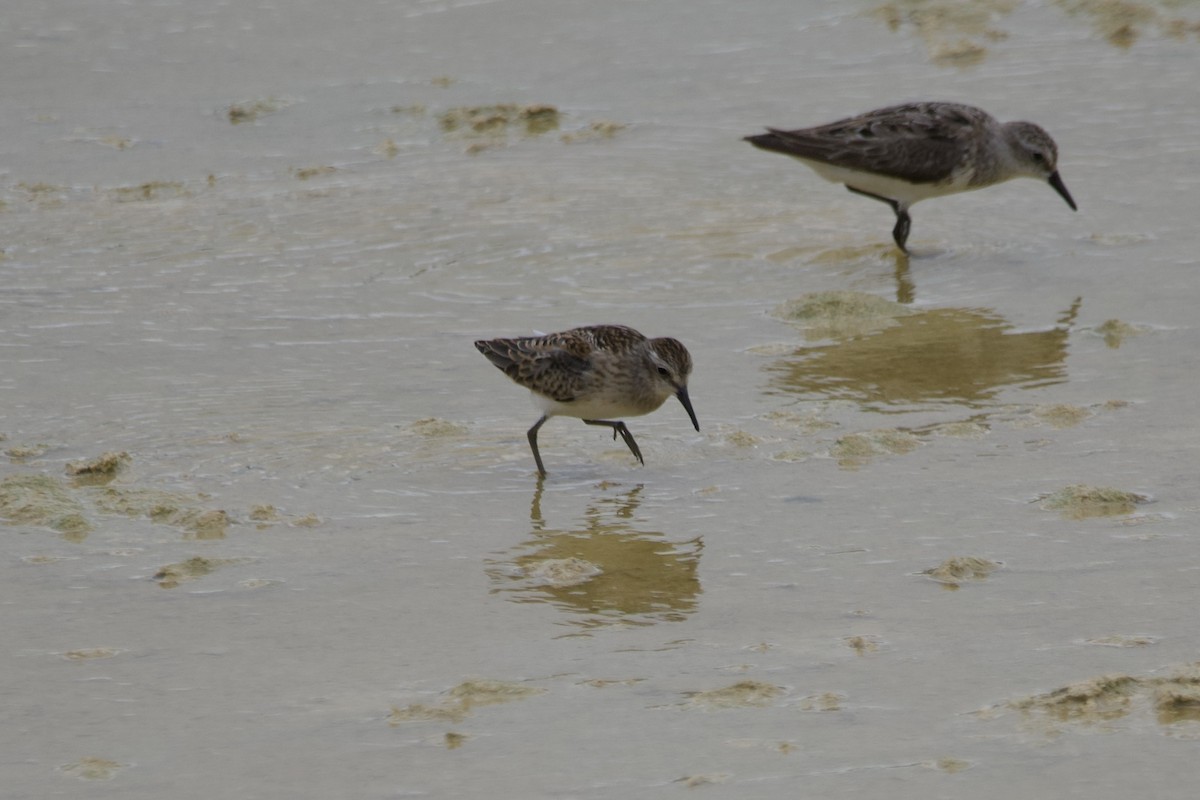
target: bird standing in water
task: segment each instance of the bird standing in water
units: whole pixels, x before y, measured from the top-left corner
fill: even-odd
[[[582,419],[586,424],[612,427],[614,440],[619,434],[634,456],[644,465],[640,449],[624,422],[614,418],[645,415],[659,408],[672,395],[680,400],[697,432],[700,428],[688,397],[687,384],[693,365],[688,350],[674,338],[649,339],[631,328],[618,325],[596,325],[540,336],[475,341],[475,347],[515,382],[530,389],[535,403],[544,413],[527,434],[540,476],[546,474],[537,443],[537,431],[552,416],[569,416]]]
[[[906,244],[911,223],[908,208],[919,200],[983,188],[1021,176],[1047,181],[1074,211],[1077,207],[1057,171],[1057,148],[1053,139],[1041,127],[1029,122],[999,122],[984,110],[968,105],[944,102],[919,102],[883,108],[817,127],[787,131],[769,128],[767,133],[745,137],[755,147],[795,157],[830,182],[843,183],[851,191],[889,204],[898,217],[892,235],[898,247],[907,254]]]

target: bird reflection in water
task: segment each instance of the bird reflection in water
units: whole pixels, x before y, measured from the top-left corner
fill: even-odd
[[[831,340],[798,349],[769,366],[771,391],[854,401],[869,411],[900,412],[932,404],[952,404],[979,407],[989,403],[1005,387],[1035,388],[1065,382],[1068,336],[1082,304],[1078,297],[1050,329],[1015,332],[1013,325],[991,310],[954,308],[915,310],[897,305],[893,314],[880,314],[863,324],[824,319],[820,325],[808,324],[809,337]]]
[[[697,570],[703,542],[698,538],[682,542],[670,542],[662,532],[638,530],[638,508],[642,501],[643,485],[625,489],[608,481],[598,484],[578,526],[562,529],[548,527],[542,512],[544,482],[539,479],[530,510],[532,529],[529,538],[489,564],[487,571],[496,586],[492,591],[506,594],[513,602],[550,603],[577,616],[569,622],[588,629],[614,625],[644,625],[682,620],[696,608],[701,588]]]

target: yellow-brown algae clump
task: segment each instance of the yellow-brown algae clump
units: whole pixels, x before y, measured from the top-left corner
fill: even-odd
[[[1095,333],[1103,337],[1106,345],[1113,349],[1119,348],[1126,338],[1138,335],[1145,332],[1146,328],[1128,323],[1115,319],[1109,319],[1094,329]]]
[[[1051,692],[1009,702],[1003,705],[1025,712],[1038,712],[1043,718],[1054,722],[1089,725],[1109,723],[1138,710],[1154,710],[1159,724],[1171,726],[1181,723],[1192,725],[1200,721],[1200,661],[1179,667],[1172,675],[1141,678],[1129,675],[1104,675],[1076,683]],[[1052,724],[1050,732],[1058,732]]]
[[[80,649],[69,651],[62,655],[66,660],[79,661],[108,658],[116,656],[121,652],[119,649],[111,647],[100,647],[94,648]]]
[[[1138,504],[1149,502],[1149,498],[1144,495],[1114,488],[1075,484],[1039,498],[1041,507],[1048,510],[1058,510],[1065,516],[1075,519],[1080,519],[1099,516],[1111,516],[1131,513]]]
[[[1061,721],[1093,722],[1107,720],[1123,716],[1129,712],[1132,697],[1140,687],[1140,680],[1128,675],[1105,675],[1079,682],[1048,693],[1037,695],[1010,703],[1013,708],[1025,711],[1035,710],[1044,712]]]
[[[94,757],[85,757],[76,762],[60,766],[59,770],[82,780],[109,780],[119,771],[126,766],[116,761]]]
[[[80,462],[69,462],[66,466],[66,472],[73,477],[75,486],[98,485],[103,485],[113,480],[124,465],[130,462],[131,458],[127,452],[107,452],[96,458]]]
[[[557,588],[562,588],[581,584],[602,573],[601,569],[594,564],[578,557],[570,557],[561,559],[551,558],[535,560],[524,564],[521,568],[526,577],[530,578],[541,584]]]
[[[820,694],[807,697],[802,700],[800,704],[800,708],[805,711],[816,711],[820,712],[837,711],[841,710],[841,704],[844,699],[843,695],[833,692],[825,692]]]
[[[277,509],[273,505],[266,504],[253,506],[250,512],[249,516],[252,521],[263,522],[272,521],[278,519]]]
[[[867,293],[848,291],[813,292],[787,301],[772,311],[774,316],[787,322],[803,325],[810,339],[825,338],[844,338],[864,335],[890,325],[895,318],[912,313],[909,309],[898,303]]]
[[[230,123],[235,125],[248,122],[253,122],[262,116],[276,112],[286,107],[289,103],[273,98],[233,104],[227,108],[227,115]]]
[[[81,541],[93,528],[83,514],[83,506],[69,494],[57,479],[42,475],[12,475],[0,481],[0,516],[10,524],[44,526],[56,530],[72,541]]]
[[[931,568],[921,573],[943,584],[958,586],[961,581],[969,579],[982,580],[999,567],[999,563],[987,559],[976,557],[952,557],[936,567]]]
[[[437,706],[415,703],[402,708],[393,706],[387,722],[392,726],[415,721],[443,721],[458,722],[465,718],[473,708],[496,704],[511,702],[544,693],[545,689],[525,686],[521,684],[494,680],[468,680],[447,691],[443,700]]]
[[[535,136],[558,128],[560,115],[556,107],[546,104],[536,104],[521,106],[514,104],[488,105],[451,108],[439,116],[439,123],[445,132],[460,132],[465,134],[504,137],[509,127],[515,125],[524,125],[526,135]]]
[[[1035,418],[1056,428],[1071,428],[1094,415],[1090,410],[1079,405],[1065,404],[1051,404],[1036,406],[1031,413]]]
[[[160,568],[153,577],[157,580],[162,588],[174,588],[183,582],[193,580],[208,574],[218,567],[228,564],[236,563],[237,559],[213,559],[196,556],[185,561],[167,565]]]
[[[845,641],[849,647],[855,651],[857,655],[864,656],[869,653],[876,652],[879,648],[879,643],[876,637],[858,635],[856,636],[846,637]]]
[[[191,498],[181,494],[152,489],[143,489],[109,486],[94,496],[97,507],[104,511],[122,514],[132,517],[144,516],[156,523],[181,527],[190,538],[213,539],[223,538],[231,521],[224,510],[204,510],[191,504]]]
[[[71,475],[92,474],[112,474],[118,471],[123,465],[131,460],[129,454],[123,450],[119,452],[107,452],[92,460],[81,462],[69,462],[66,467],[67,473]]]
[[[841,467],[852,468],[860,466],[876,456],[904,454],[914,450],[922,443],[917,436],[909,432],[896,429],[882,429],[851,434],[838,439],[830,451],[830,455],[837,459]]]
[[[781,695],[784,691],[782,687],[754,680],[746,680],[718,689],[688,693],[690,706],[714,709],[745,707],[764,707],[773,699]]]
[[[468,431],[465,426],[442,419],[430,417],[418,420],[412,423],[409,427],[411,431],[419,435],[432,438],[433,437],[452,436],[464,434]]]

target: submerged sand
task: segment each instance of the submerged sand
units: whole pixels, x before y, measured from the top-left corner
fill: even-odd
[[[0,27],[0,66],[12,90],[0,99],[0,600],[4,610],[0,784],[11,797],[636,797],[695,792],[743,797],[1190,797],[1197,783],[1196,590],[1197,471],[1195,186],[1200,38],[1186,3],[805,2],[552,4],[533,1],[345,3],[14,5]],[[1047,186],[1028,180],[916,206],[908,259],[891,246],[892,211],[740,141],[765,126],[798,127],[913,98],[960,100],[1044,125],[1058,140],[1062,175],[1081,207],[1074,215]],[[540,412],[470,346],[474,339],[613,322],[684,341],[696,361],[690,387],[700,433],[675,403],[629,423],[646,457],[643,468],[603,430],[556,418],[541,431],[549,477],[537,480],[525,433]]]

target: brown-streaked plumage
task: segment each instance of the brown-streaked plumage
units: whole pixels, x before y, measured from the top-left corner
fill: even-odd
[[[698,432],[699,426],[688,396],[687,383],[693,366],[690,354],[680,342],[672,338],[648,339],[636,330],[622,325],[595,325],[540,336],[478,340],[474,346],[497,367],[517,383],[529,389],[543,416],[528,430],[528,438],[540,476],[546,474],[537,443],[537,432],[550,416],[569,416],[582,419],[586,424],[612,427],[614,440],[619,434],[634,456],[644,465],[644,460],[636,442],[620,417],[645,415],[659,408],[669,396],[677,396]]]
[[[1018,177],[1030,177],[1047,181],[1073,210],[1077,207],[1057,171],[1057,148],[1053,139],[1041,127],[1029,122],[1000,122],[982,109],[963,104],[943,102],[919,102],[883,108],[821,126],[790,131],[768,128],[768,133],[744,137],[757,147],[797,158],[830,182],[843,183],[851,191],[890,204],[897,218],[892,237],[904,253],[911,221],[907,208],[919,200],[983,188]]]

